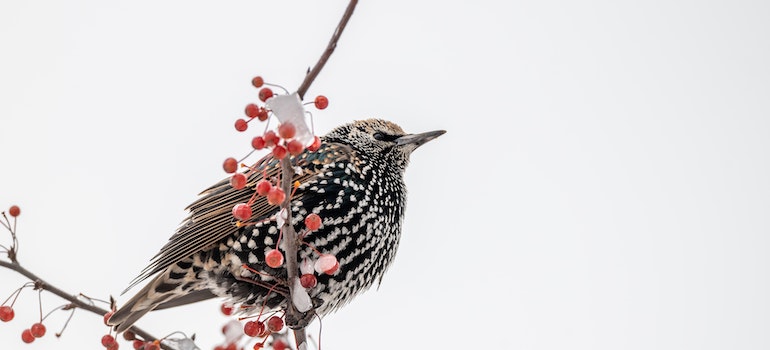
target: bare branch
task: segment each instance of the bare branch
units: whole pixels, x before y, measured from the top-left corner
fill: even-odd
[[[53,285],[48,283],[34,273],[21,266],[18,262],[8,262],[0,259],[0,266],[14,271],[26,277],[35,283],[36,288],[40,288],[58,296],[70,302],[72,306],[89,311],[101,316],[110,311],[86,302],[73,295],[69,294]],[[146,341],[150,341],[160,339],[137,327],[133,326],[129,329]],[[162,349],[172,349],[163,344],[161,342]]]
[[[337,43],[341,35],[353,13],[358,0],[351,0],[346,9],[325,50],[314,67],[309,71],[299,88],[296,90],[301,100],[304,100],[304,96],[312,83],[320,72],[337,46]]]

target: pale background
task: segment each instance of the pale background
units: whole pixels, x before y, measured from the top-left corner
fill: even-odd
[[[770,61],[770,5],[765,1],[362,1],[329,63],[307,95],[327,94],[331,107],[314,115],[319,133],[354,119],[375,116],[393,120],[412,133],[446,128],[447,134],[415,152],[406,176],[410,194],[400,252],[378,291],[371,290],[323,322],[323,349],[770,349]],[[1,1],[0,12],[0,208],[20,204],[20,258],[24,265],[65,290],[103,298],[118,295],[166,241],[199,191],[223,177],[220,165],[224,157],[245,155],[254,131],[238,135],[231,126],[246,104],[257,100],[249,79],[257,74],[293,90],[323,50],[347,1]],[[0,326],[2,349],[100,349],[99,339],[107,330],[98,316],[78,311],[61,339],[54,338],[67,315],[59,312],[47,319],[49,335],[27,346],[18,335],[37,319],[36,293],[24,292],[16,307],[16,320]],[[202,350],[221,342],[220,327],[226,320],[215,301],[147,315],[139,324],[159,337],[177,330],[197,334]],[[24,282],[16,273],[0,270],[0,300]],[[45,295],[46,310],[64,303],[60,299]],[[1,244],[9,244],[9,235],[0,233]],[[317,322],[309,331],[317,338]]]

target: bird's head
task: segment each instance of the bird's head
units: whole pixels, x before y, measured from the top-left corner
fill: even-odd
[[[348,145],[360,154],[366,156],[375,161],[383,161],[388,165],[393,165],[404,170],[409,161],[409,155],[420,146],[445,133],[444,129],[416,134],[405,133],[400,126],[392,122],[380,119],[368,119],[357,121],[337,127],[324,136],[324,142],[336,142]]]

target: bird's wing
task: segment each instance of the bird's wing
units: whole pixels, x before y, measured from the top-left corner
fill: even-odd
[[[254,185],[263,178],[277,180],[280,176],[280,162],[271,155],[266,155],[253,166],[245,188],[237,191],[230,186],[229,177],[203,191],[200,198],[186,208],[190,214],[167,243],[152,259],[150,263],[131,283],[124,293],[144,280],[196,252],[208,249],[224,238],[239,230],[232,215],[232,209],[235,204],[248,202],[254,194]],[[293,158],[292,165],[303,170],[299,173],[295,173],[292,182],[297,181],[304,183],[318,177],[326,165],[332,163],[345,163],[351,160],[353,151],[346,145],[331,142],[323,144],[317,152],[305,152]],[[278,207],[268,204],[265,196],[256,196],[252,205],[252,221],[259,221],[269,218],[277,212]],[[306,192],[300,188],[294,193],[293,200],[301,199]]]

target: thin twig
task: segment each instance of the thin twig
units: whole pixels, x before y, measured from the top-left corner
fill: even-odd
[[[88,303],[46,282],[34,273],[26,269],[17,262],[8,262],[0,259],[0,266],[17,272],[35,283],[36,287],[40,288],[58,296],[68,301],[74,306],[91,312],[101,316],[105,315],[109,311]],[[146,341],[151,341],[159,338],[157,338],[145,331],[135,326],[133,326],[129,329]],[[163,350],[164,349],[174,350],[172,348],[162,345]]]
[[[304,96],[312,83],[320,72],[337,46],[337,43],[341,35],[353,13],[358,0],[351,0],[347,7],[326,48],[316,64],[307,74],[301,85],[297,90],[297,93],[302,101],[304,100]]]

